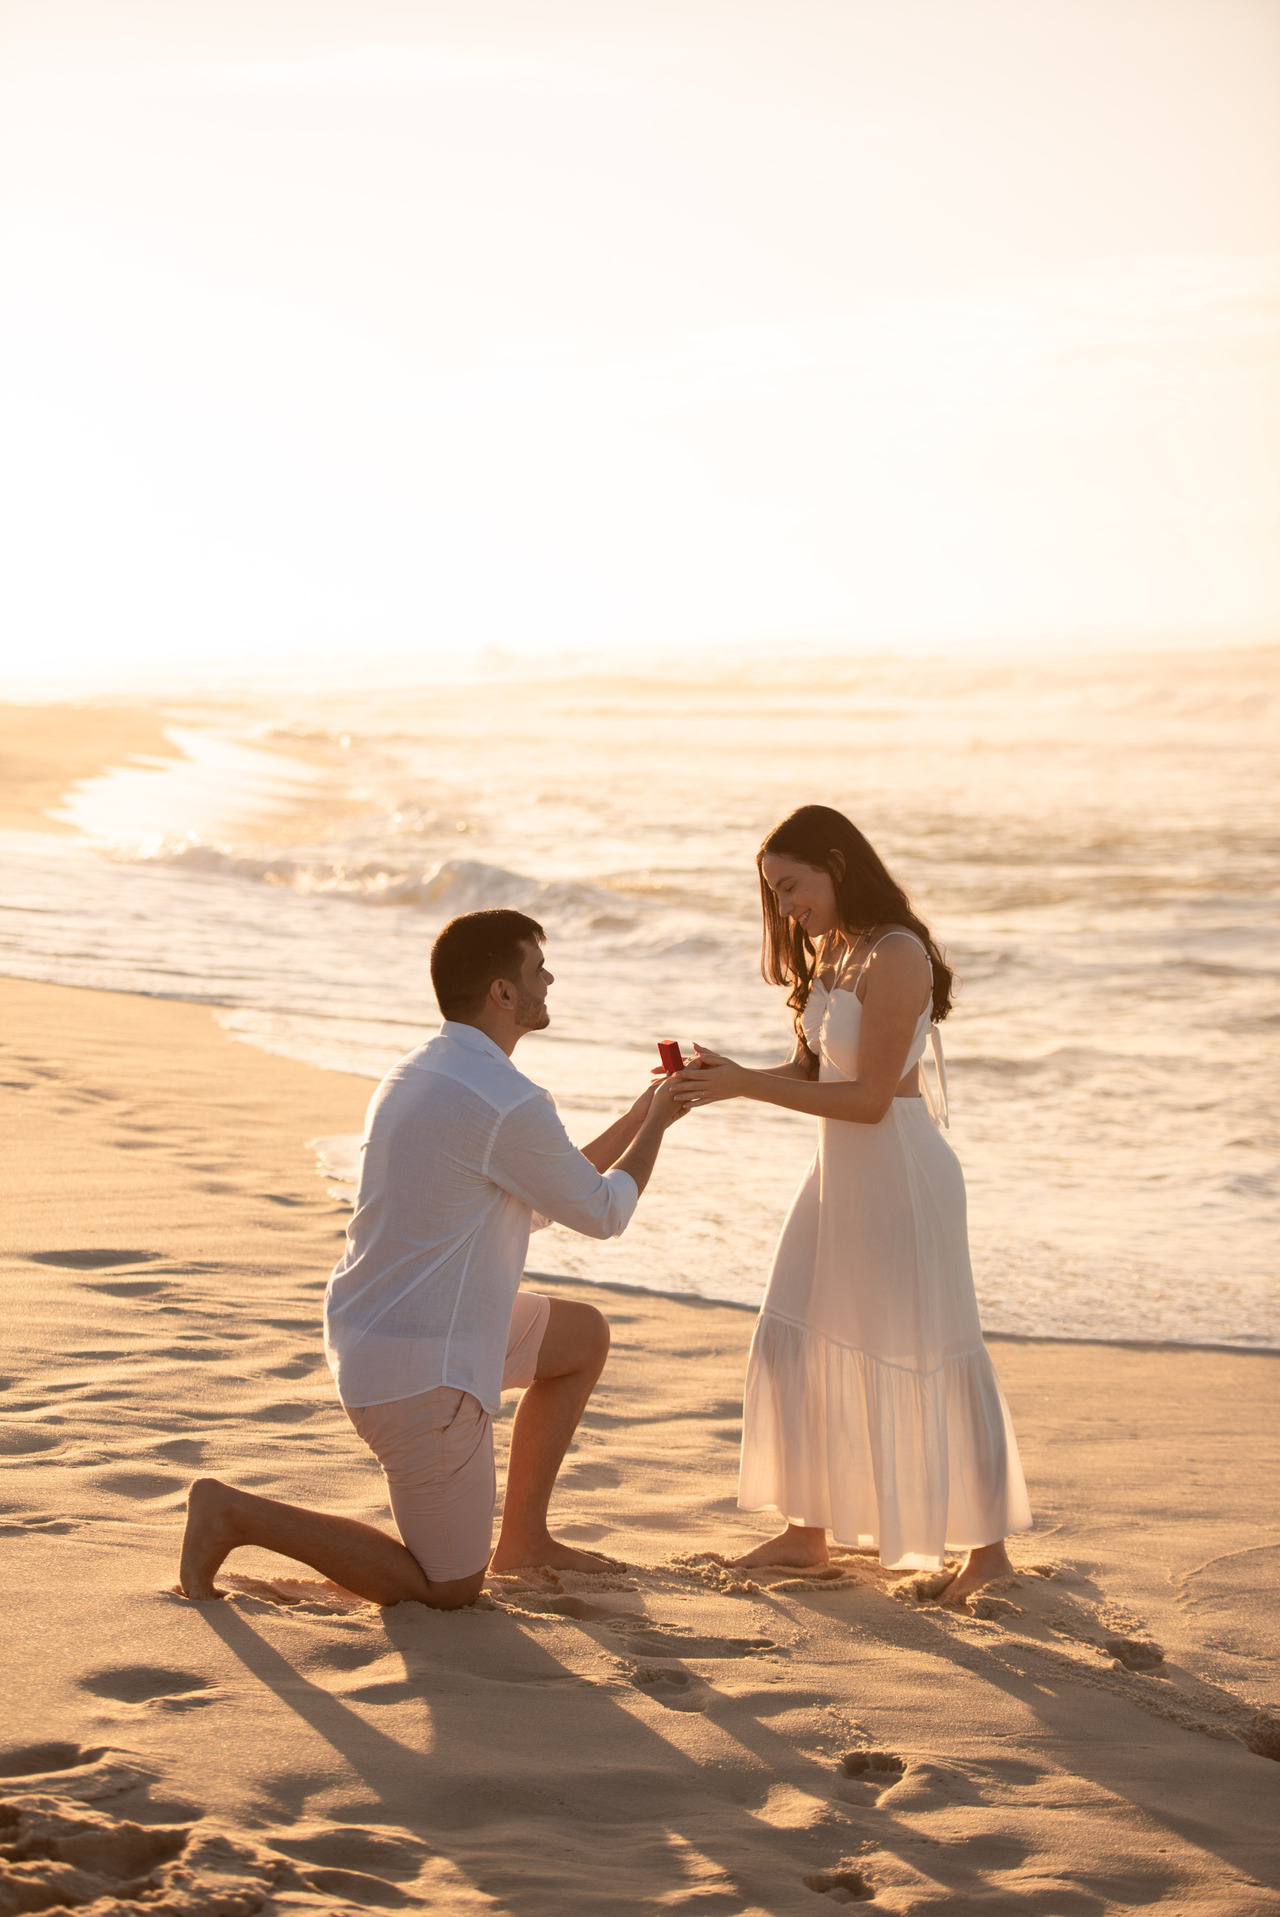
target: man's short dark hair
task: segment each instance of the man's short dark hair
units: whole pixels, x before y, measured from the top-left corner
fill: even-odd
[[[526,958],[520,946],[527,940],[543,945],[546,935],[539,924],[524,914],[508,909],[491,909],[462,914],[445,925],[434,942],[430,962],[432,984],[443,1018],[464,1020],[474,1017],[480,1010],[492,984],[499,979],[517,982]]]

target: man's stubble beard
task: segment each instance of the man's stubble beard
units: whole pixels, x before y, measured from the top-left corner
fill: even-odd
[[[550,1023],[550,1015],[545,1001],[540,1002],[531,995],[520,994],[516,1008],[516,1016],[524,1030],[530,1032],[546,1028]]]

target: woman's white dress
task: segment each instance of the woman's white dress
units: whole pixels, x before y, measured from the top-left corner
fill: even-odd
[[[739,1507],[748,1511],[776,1507],[792,1523],[831,1529],[838,1543],[877,1547],[886,1566],[933,1568],[942,1564],[945,1545],[961,1551],[1030,1528],[1031,1515],[1008,1409],[981,1334],[968,1248],[965,1188],[961,1168],[923,1097],[899,1097],[878,1124],[820,1119],[818,1150],[784,1223],[751,1349],[746,1383]],[[804,1029],[825,1083],[856,1077],[862,1006],[852,986],[816,984],[804,1012]],[[933,1033],[929,1006],[918,1021],[904,1073],[920,1060]]]

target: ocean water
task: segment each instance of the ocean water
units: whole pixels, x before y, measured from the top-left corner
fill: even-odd
[[[1280,829],[1276,803],[1280,652],[1007,665],[829,661],[673,668],[651,677],[564,667],[540,675],[495,669],[472,681],[261,690],[173,704],[173,762],[143,762],[80,785],[65,804],[77,838],[0,835],[0,970],[21,976],[204,1000],[241,1039],[372,1078],[437,1025],[426,964],[434,930],[457,911],[505,903],[533,913],[547,929],[553,1027],[522,1042],[516,1062],[554,1092],[572,1135],[585,1141],[646,1083],[657,1037],[703,1040],[751,1064],[777,1061],[790,1045],[783,993],[760,980],[755,850],[766,829],[795,804],[815,799],[844,809],[880,848],[958,968],[959,1002],[945,1026],[953,1143],[966,1171],[976,1280],[986,1328],[1005,1333],[1280,1347]],[[761,1296],[776,1232],[815,1143],[813,1122],[752,1104],[697,1112],[673,1132],[632,1228],[604,1246],[554,1228],[532,1240],[530,1268],[750,1304]],[[352,1141],[324,1142],[318,1173],[341,1181]]]

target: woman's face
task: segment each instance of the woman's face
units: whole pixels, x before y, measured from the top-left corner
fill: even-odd
[[[812,942],[838,929],[839,921],[834,885],[828,872],[782,854],[766,853],[761,860],[761,870],[777,901],[781,911],[795,922]]]

